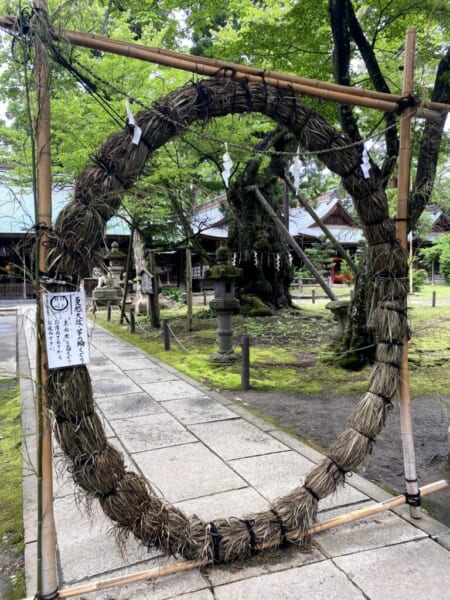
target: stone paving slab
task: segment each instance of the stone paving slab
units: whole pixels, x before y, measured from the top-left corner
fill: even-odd
[[[228,490],[248,487],[244,481],[222,461],[200,443],[195,443],[171,448],[165,448],[136,454],[132,457],[150,481],[170,503],[209,495]]]
[[[95,364],[90,363],[88,369],[92,382],[105,379],[108,380],[114,380],[118,378],[122,378],[123,374],[121,370],[117,367],[113,365],[110,361],[106,361],[105,363]]]
[[[192,398],[206,395],[205,393],[192,385],[182,380],[177,380],[172,376],[170,383],[166,382],[156,382],[149,384],[141,384],[142,389],[151,395],[156,401],[163,401],[181,398]]]
[[[335,528],[322,533],[315,539],[320,548],[327,556],[332,557],[364,551],[375,548],[425,537],[424,532],[405,521],[390,511],[385,511],[374,516],[358,520],[341,527]],[[326,515],[326,519],[350,512],[348,507],[340,507],[335,510],[329,511]],[[354,505],[351,510],[357,510],[365,505]]]
[[[208,582],[198,569],[197,569],[142,582],[99,592],[95,592],[85,596],[80,600],[166,600],[170,599],[183,600],[216,600],[211,590]],[[153,568],[159,566],[164,566],[174,561],[160,559],[157,561],[149,561],[141,570]],[[134,572],[137,569],[132,569],[124,570],[122,569],[113,575],[122,575]]]
[[[207,396],[203,396],[195,398],[181,398],[177,400],[172,400],[161,402],[161,406],[179,420],[183,424],[188,425],[228,419],[238,418],[238,415],[218,402]]]
[[[57,534],[57,539],[60,568],[63,582],[67,584],[80,580],[80,573],[85,578],[97,574],[106,573],[127,565],[141,563],[141,569],[150,556],[144,547],[131,538],[127,541],[126,552],[122,554],[111,532],[111,523],[103,514],[97,502],[93,503],[88,517],[85,506],[77,506],[72,496],[54,499],[54,512]],[[160,554],[157,550],[153,554]]]
[[[161,412],[149,415],[143,415],[136,417],[111,421],[111,427],[122,440],[124,445],[131,454],[160,448],[164,448],[186,444],[197,441],[195,437],[190,433],[177,421],[170,415]]]
[[[145,384],[164,381],[176,381],[176,376],[172,373],[163,368],[162,368],[154,364],[152,368],[138,369],[127,370],[126,373],[129,378],[136,383],[140,385]]]
[[[261,456],[255,456],[248,458],[232,460],[229,465],[252,486],[270,501],[289,493],[295,488],[302,485],[305,473],[309,471],[313,465],[310,461],[290,450],[286,449],[285,451],[271,454],[265,454]]]
[[[144,392],[118,395],[97,398],[96,402],[104,417],[112,421],[119,419],[124,419],[163,412],[161,406],[147,394]]]
[[[291,600],[298,600],[304,598],[312,598],[316,600],[362,600],[366,597],[338,568],[328,561],[322,561],[296,568],[289,569],[284,571],[266,574],[261,574],[257,577],[243,580],[215,588],[215,599],[220,600],[272,600],[276,599]]]
[[[443,600],[450,596],[450,553],[429,539],[424,539],[388,546],[337,558],[333,561],[364,591],[371,600],[408,600],[414,598],[423,598],[429,600]]]
[[[295,568],[318,562],[325,561],[324,557],[317,549],[313,548],[307,552],[299,550],[297,547],[292,546],[282,550],[276,549],[267,552],[267,553],[254,556],[244,563],[240,564],[238,568],[230,568],[230,565],[219,565],[208,568],[208,578],[216,589],[219,586],[252,578],[271,573],[284,572],[288,569]]]
[[[218,518],[238,517],[240,518],[255,512],[267,511],[270,507],[270,503],[251,487],[247,487],[213,494],[177,503],[177,505],[185,514],[190,516],[195,514],[204,521],[208,522]]]
[[[98,381],[93,390],[94,398],[98,398],[102,396],[112,396],[126,394],[137,393],[142,391],[139,386],[132,382],[129,378],[123,375],[119,378],[115,378],[114,380],[103,380]]]
[[[257,455],[266,453],[282,451],[288,449],[282,444],[269,435],[253,425],[242,419],[235,419],[233,420],[208,423],[189,426],[189,428],[199,439],[225,460],[229,460]]]
[[[134,358],[126,358],[114,357],[114,364],[118,366],[121,369],[126,372],[138,369],[154,369],[159,365],[155,362],[147,357],[140,357],[139,355]]]

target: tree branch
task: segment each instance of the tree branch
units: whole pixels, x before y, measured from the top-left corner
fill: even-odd
[[[438,118],[426,120],[418,157],[416,176],[412,193],[410,194],[408,208],[409,228],[414,229],[422,212],[430,200],[434,186],[439,154],[447,113],[442,113]],[[450,104],[450,46],[439,64],[437,71],[431,100]]]
[[[333,50],[333,68],[335,81],[339,84],[350,86],[350,60],[351,56],[350,39],[350,35],[348,27],[348,21],[347,0],[329,0],[329,4],[330,22],[334,45]],[[357,141],[361,139],[357,122],[352,109],[348,104],[338,104],[338,113],[342,129],[353,141]]]
[[[371,81],[375,89],[381,92],[390,93],[390,89],[382,73],[375,55],[373,48],[368,41],[361,27],[353,7],[351,0],[345,0],[347,8],[348,27],[351,35],[357,46],[368,71]],[[385,137],[387,154],[381,169],[381,176],[386,182],[394,167],[399,150],[399,143],[396,122],[396,116],[392,113],[385,113],[386,130]]]

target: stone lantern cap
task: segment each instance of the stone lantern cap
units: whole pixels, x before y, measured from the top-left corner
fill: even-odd
[[[206,278],[219,280],[222,279],[235,279],[241,276],[243,270],[233,266],[229,261],[229,253],[227,247],[221,247],[216,250],[216,258],[217,264],[206,270],[205,275]]]

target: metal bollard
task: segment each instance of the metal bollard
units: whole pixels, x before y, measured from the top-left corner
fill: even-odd
[[[135,333],[135,309],[136,308],[132,307],[130,309],[130,333]]]
[[[169,320],[165,319],[163,321],[163,325],[164,345],[164,350],[169,352],[170,348],[170,333],[168,321]]]
[[[112,311],[111,304],[109,301],[107,304],[107,321],[110,322],[111,320],[111,313]]]
[[[250,389],[250,337],[247,335],[243,335],[241,338],[241,347],[242,351],[241,366],[241,389],[246,390]]]
[[[315,300],[316,292],[314,288],[313,288],[311,293],[312,303],[313,304],[315,304]]]
[[[432,307],[435,307],[436,305],[436,291],[433,291],[432,294]]]

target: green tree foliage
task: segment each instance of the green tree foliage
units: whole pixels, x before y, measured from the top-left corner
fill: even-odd
[[[438,266],[440,272],[446,283],[450,284],[450,234],[444,234],[435,239],[431,247],[420,250],[419,254],[423,262],[430,268],[432,268],[434,264]]]

